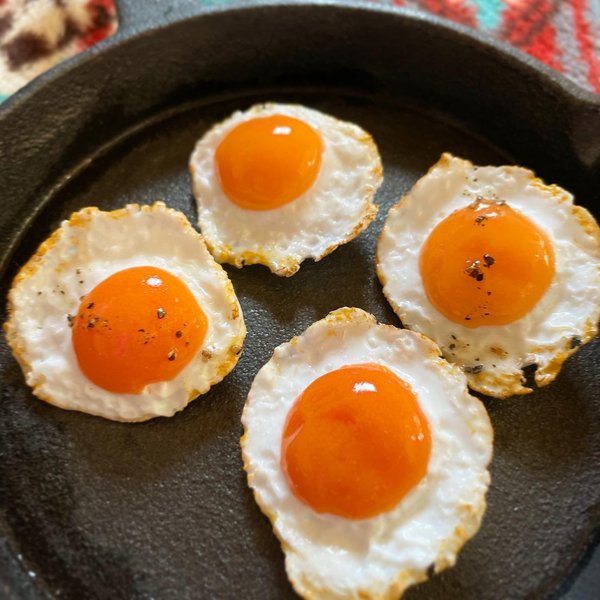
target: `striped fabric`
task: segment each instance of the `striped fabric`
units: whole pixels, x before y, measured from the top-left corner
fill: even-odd
[[[584,88],[600,93],[600,0],[393,0],[393,5],[408,6],[425,10],[475,28],[481,29],[502,40],[526,52],[560,72]]]
[[[584,88],[600,93],[600,0],[373,0],[388,5],[405,6],[428,12],[479,29],[524,51],[562,73]],[[115,32],[118,27],[115,0],[0,0],[0,102],[38,75],[65,58],[82,51]],[[226,4],[231,0],[196,0],[208,4]]]

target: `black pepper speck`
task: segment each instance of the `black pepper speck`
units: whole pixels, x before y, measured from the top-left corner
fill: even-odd
[[[578,336],[573,336],[570,341],[570,349],[573,349],[578,347],[582,345],[582,339]]]

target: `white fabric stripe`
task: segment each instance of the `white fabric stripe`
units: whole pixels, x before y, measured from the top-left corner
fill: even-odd
[[[561,61],[565,69],[564,74],[576,83],[585,88],[590,90],[590,85],[588,81],[588,67],[586,63],[582,61],[579,44],[575,34],[575,24],[573,11],[573,7],[568,3],[561,3],[554,19],[556,30],[556,39],[557,45],[562,51],[562,56]]]

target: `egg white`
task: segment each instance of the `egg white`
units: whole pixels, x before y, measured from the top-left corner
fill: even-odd
[[[493,432],[486,412],[480,401],[468,394],[464,373],[441,358],[436,344],[419,334],[376,323],[374,316],[355,308],[342,308],[310,326],[303,334],[276,348],[272,357],[258,372],[250,389],[242,418],[245,432],[242,441],[242,453],[249,484],[261,509],[269,518],[285,552],[288,577],[297,592],[306,598],[337,599],[398,598],[405,588],[427,578],[427,569],[432,566],[436,572],[453,565],[463,544],[478,531],[485,508],[485,495],[491,479],[486,468],[491,458]],[[410,384],[430,425],[432,448],[426,476],[393,510],[368,519],[350,520],[338,516],[317,513],[294,496],[280,467],[280,447],[283,428],[290,408],[308,385],[323,374],[344,366],[372,361],[385,366]]]
[[[75,213],[54,232],[16,276],[9,294],[9,317],[5,325],[6,337],[35,395],[41,399],[62,408],[76,410],[118,421],[141,421],[157,416],[171,416],[223,378],[235,365],[241,351],[246,331],[241,309],[226,273],[213,259],[200,236],[191,226],[183,214],[157,203],[152,206],[127,205],[124,209],[109,212],[87,207]],[[157,266],[176,276],[187,285],[206,315],[208,322],[206,337],[196,357],[172,380],[148,385],[140,394],[116,394],[96,386],[80,371],[72,344],[68,316],[77,314],[81,298],[110,275],[127,268],[145,265]]]
[[[530,171],[516,166],[478,167],[446,153],[389,213],[378,243],[377,270],[386,297],[404,325],[433,339],[440,347],[446,359],[459,365],[465,370],[470,387],[485,394],[501,398],[533,391],[526,384],[523,367],[536,364],[535,381],[538,386],[546,385],[556,377],[564,361],[582,344],[588,341],[597,333],[600,316],[600,228],[587,210],[574,204],[571,194],[555,185],[547,185]],[[545,295],[527,315],[507,325],[468,328],[447,319],[429,302],[420,276],[419,261],[422,246],[434,228],[451,213],[469,204],[478,197],[503,201],[528,218],[550,238],[555,254],[555,275]]]
[[[299,105],[261,104],[242,112],[238,111],[221,123],[214,126],[199,140],[191,156],[189,165],[193,182],[193,189],[198,207],[198,224],[207,243],[216,260],[240,267],[246,264],[262,264],[278,275],[289,276],[297,272],[302,261],[309,257],[318,261],[339,246],[352,240],[372,222],[378,212],[373,198],[383,179],[382,164],[375,144],[369,134],[356,125],[335,118]],[[314,184],[303,195],[291,202],[275,209],[255,211],[241,208],[229,200],[222,190],[214,165],[214,155],[219,144],[229,131],[241,123],[254,118],[279,114],[294,117],[310,125],[320,134],[323,144],[323,152],[320,171]]]

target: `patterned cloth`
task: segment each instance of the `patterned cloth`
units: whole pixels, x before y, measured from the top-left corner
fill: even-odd
[[[584,88],[600,93],[600,0],[394,0],[393,4],[400,6],[409,6],[425,10],[460,23],[489,32],[493,36],[526,52],[560,72]]]
[[[115,32],[117,28],[117,20],[114,0],[0,0],[0,102],[35,77],[62,60],[82,51]]]
[[[482,30],[528,53],[562,73],[584,88],[600,93],[600,0],[373,0],[383,4],[415,8]],[[114,33],[118,27],[115,0],[0,0],[0,102],[32,79],[58,62],[83,50]],[[208,4],[226,4],[231,0],[196,0]]]

